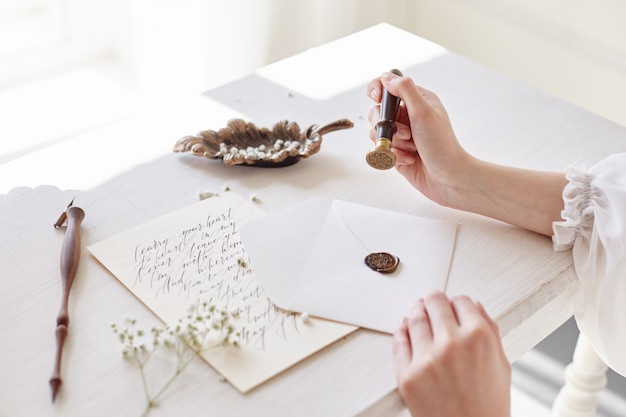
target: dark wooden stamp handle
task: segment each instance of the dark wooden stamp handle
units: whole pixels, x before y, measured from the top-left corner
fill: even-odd
[[[400,99],[387,91],[388,90],[383,87],[380,116],[380,120],[377,124],[377,138],[385,138],[391,140],[396,130],[396,125],[395,123],[400,103]],[[402,77],[402,72],[394,68],[391,72]]]

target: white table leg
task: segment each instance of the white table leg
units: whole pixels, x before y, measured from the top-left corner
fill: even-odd
[[[552,417],[591,417],[596,415],[596,407],[597,403],[596,394],[606,387],[607,381],[606,373],[607,367],[597,355],[592,345],[584,335],[580,334],[576,346],[572,361],[565,370],[565,383],[554,402],[552,412]]]

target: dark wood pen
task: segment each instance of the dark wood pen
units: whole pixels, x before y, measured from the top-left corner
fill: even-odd
[[[68,333],[69,319],[69,311],[68,306],[70,291],[79,263],[81,251],[81,244],[80,225],[85,216],[84,211],[78,207],[71,207],[72,202],[66,210],[67,227],[61,251],[60,267],[62,282],[62,300],[60,309],[57,318],[56,336],[57,348],[53,372],[50,382],[52,390],[52,401],[54,402],[62,382],[61,375],[61,361],[64,344]]]

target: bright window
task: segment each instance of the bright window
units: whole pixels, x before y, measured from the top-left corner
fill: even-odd
[[[124,27],[120,22],[131,8],[130,3],[123,0],[0,0],[0,87],[4,87],[12,82],[28,80],[49,74],[58,69],[66,69],[103,56],[114,48]]]
[[[21,55],[57,44],[67,38],[67,29],[66,8],[62,0],[0,0],[0,59],[7,59],[14,55]]]

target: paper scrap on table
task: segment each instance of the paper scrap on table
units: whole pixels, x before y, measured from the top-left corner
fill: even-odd
[[[250,222],[242,227],[241,234],[257,278],[272,301],[282,308],[385,332],[392,333],[418,299],[435,290],[445,290],[456,234],[456,224],[438,221],[327,198],[316,198]],[[373,271],[365,265],[364,258],[372,252],[387,252],[400,258],[400,263],[395,272],[388,274]]]
[[[217,197],[212,197],[148,222],[88,247],[89,251],[120,281],[164,322],[173,326],[186,315],[190,305],[205,301],[228,311],[239,311],[238,318],[232,321],[241,331],[240,346],[211,349],[203,353],[203,357],[234,386],[241,392],[246,392],[358,328],[353,326],[324,320],[312,319],[305,323],[295,314],[278,309],[269,299],[255,278],[239,233],[240,227],[248,221],[262,217],[264,213],[252,204],[234,193],[227,193]]]

